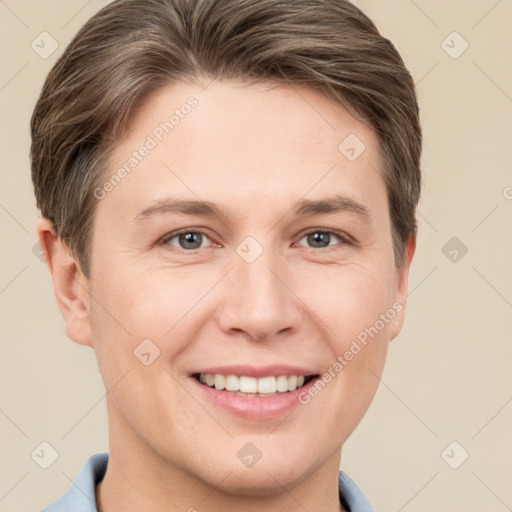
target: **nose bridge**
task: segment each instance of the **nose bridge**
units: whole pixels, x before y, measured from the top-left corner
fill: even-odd
[[[286,329],[296,327],[299,319],[299,314],[296,297],[290,291],[285,284],[287,279],[286,267],[278,256],[272,249],[256,245],[255,240],[248,239],[241,243],[237,248],[233,260],[233,269],[230,273],[229,289],[222,314],[221,323],[224,330],[242,330],[255,339],[262,340],[272,336]]]

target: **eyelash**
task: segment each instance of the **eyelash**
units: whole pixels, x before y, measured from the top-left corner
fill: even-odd
[[[340,240],[340,244],[345,245],[354,245],[355,241],[345,233],[333,229],[319,228],[314,228],[302,233],[299,241],[309,234],[314,233],[322,233],[333,234]],[[200,229],[186,228],[166,235],[158,244],[163,246],[168,244],[168,242],[179,235],[189,233],[200,234],[209,239],[208,233]],[[181,251],[193,255],[202,248],[188,250],[172,246],[172,247]],[[308,247],[311,249],[316,249],[329,250],[335,248],[337,244],[330,246],[317,248],[313,247]]]

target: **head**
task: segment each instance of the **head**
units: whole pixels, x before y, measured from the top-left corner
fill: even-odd
[[[332,460],[365,413],[375,393],[389,343],[399,332],[404,321],[409,266],[414,252],[416,233],[415,211],[420,191],[421,133],[414,84],[395,48],[355,6],[342,0],[299,0],[289,4],[274,0],[120,0],[108,5],[85,24],[49,73],[32,117],[32,177],[41,217],[38,228],[70,339],[94,349],[106,388],[112,445],[147,454],[214,486],[220,475],[231,475],[225,486],[251,494],[277,485],[295,482]],[[271,367],[277,376],[302,372],[314,377],[287,412],[236,412],[212,399],[197,376],[227,367],[236,375]],[[262,459],[250,468],[242,463],[239,454],[256,448]]]

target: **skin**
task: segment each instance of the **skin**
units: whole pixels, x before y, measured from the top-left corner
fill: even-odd
[[[205,87],[189,83],[176,84],[149,98],[138,111],[112,157],[106,179],[140,147],[156,127],[193,94],[199,104],[118,185],[97,203],[93,231],[90,280],[85,278],[77,263],[45,218],[39,221],[38,232],[53,280],[56,298],[66,323],[66,332],[73,341],[94,348],[107,393],[110,457],[106,476],[96,492],[100,512],[152,510],[158,511],[339,511],[337,477],[342,445],[361,420],[375,394],[390,341],[398,335],[404,321],[409,267],[416,244],[411,235],[402,268],[395,267],[387,197],[375,132],[337,104],[309,89],[215,81]],[[290,364],[326,371],[365,328],[371,326],[397,301],[404,307],[309,404],[296,406],[287,417],[263,420],[242,418],[225,411],[202,396],[188,374],[199,367],[233,364]],[[170,213],[154,215],[136,223],[136,214],[159,199],[171,197],[211,201],[229,210],[225,219]],[[349,211],[298,217],[290,212],[299,199],[323,199],[336,193],[352,198],[368,208],[368,217]],[[161,242],[164,237],[184,227],[206,232],[194,254],[176,238]],[[161,355],[149,366],[142,365],[132,352],[147,337],[158,346]],[[352,163],[337,148],[348,134],[356,134],[367,149]],[[235,250],[250,235],[262,246],[263,253],[249,265]],[[263,453],[260,462],[247,469],[237,457],[237,452],[250,441]],[[345,242],[334,233],[318,247],[303,232],[317,228],[337,230],[348,236]]]

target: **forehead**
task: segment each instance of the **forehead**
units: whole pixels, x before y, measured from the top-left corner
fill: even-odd
[[[105,180],[124,167],[123,176],[108,194],[108,203],[117,208],[120,203],[140,203],[149,197],[156,200],[170,194],[212,200],[247,208],[254,197],[264,197],[274,204],[285,201],[287,197],[295,199],[330,193],[343,193],[361,201],[365,195],[385,194],[381,171],[381,159],[377,140],[373,130],[355,118],[341,105],[314,91],[304,88],[265,84],[248,84],[214,81],[206,86],[181,82],[165,88],[145,100],[132,117],[128,129],[111,156]]]

